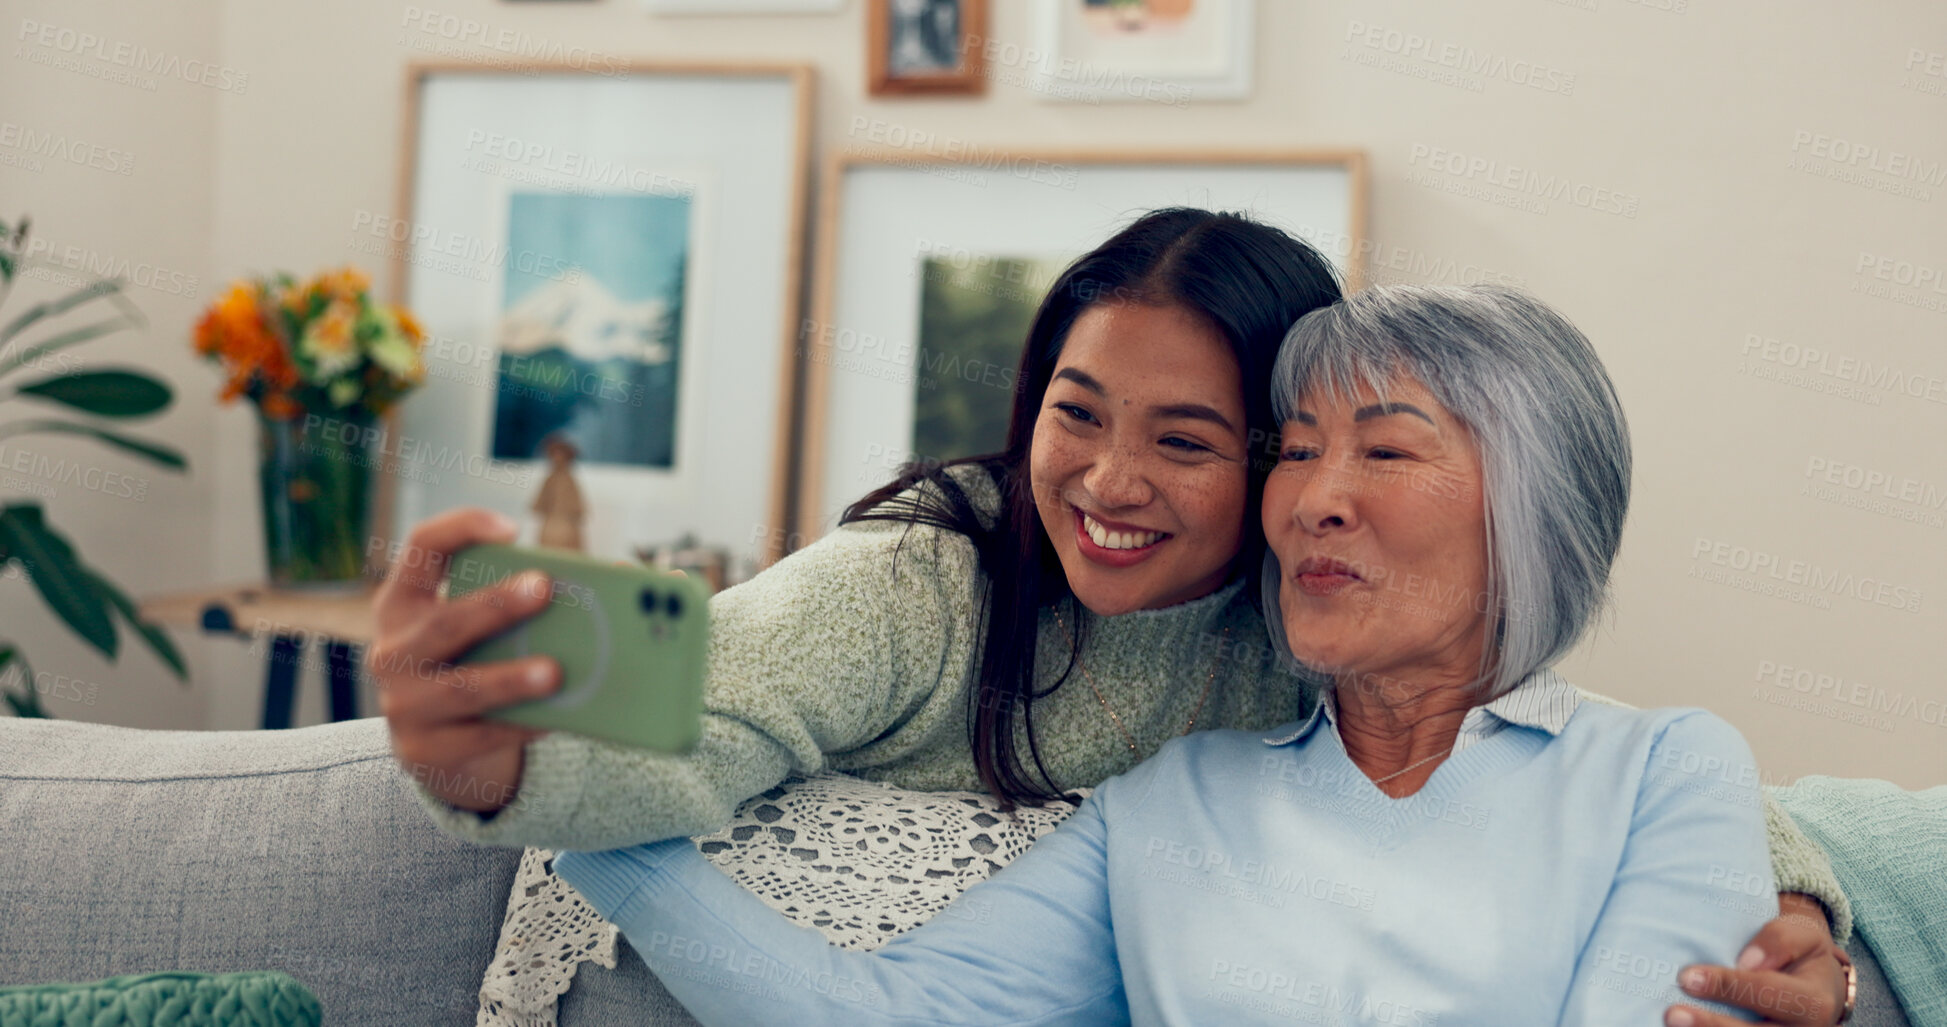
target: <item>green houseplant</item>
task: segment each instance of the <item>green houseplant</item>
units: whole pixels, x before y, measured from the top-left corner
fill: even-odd
[[[166,384],[138,370],[75,367],[67,349],[117,331],[146,325],[137,307],[123,295],[120,279],[97,279],[60,297],[37,303],[0,323],[0,401],[50,403],[102,419],[123,420],[156,414],[171,404],[172,392]],[[40,503],[17,501],[0,504],[0,566],[7,576],[25,575],[48,606],[75,633],[110,660],[118,658],[117,618],[133,629],[184,684],[187,667],[163,628],[140,618],[136,604],[106,576],[83,561],[71,543],[46,520]],[[53,417],[31,417],[0,423],[0,439],[39,432],[79,435],[174,471],[186,470],[186,460],[174,449],[84,421]],[[0,224],[0,310],[18,277],[37,262],[27,251],[28,220]],[[16,643],[0,639],[0,673],[19,663],[24,693],[0,690],[0,695],[18,717],[44,717],[34,672]],[[70,327],[76,315],[91,314],[107,306],[114,312]],[[22,384],[16,375],[39,375]]]

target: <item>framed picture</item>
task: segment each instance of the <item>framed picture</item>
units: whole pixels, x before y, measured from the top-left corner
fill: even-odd
[[[531,506],[548,471],[545,443],[558,436],[573,445],[589,553],[614,558],[683,538],[767,564],[782,548],[789,508],[812,72],[799,65],[636,65],[620,76],[539,63],[508,69],[423,64],[409,69],[400,212],[353,231],[371,236],[395,259],[396,291],[425,326],[426,384],[397,410],[386,450],[396,468],[379,500],[394,533],[449,507],[479,504],[532,524]]]
[[[1180,106],[1196,100],[1246,98],[1252,91],[1255,0],[1032,0],[1035,23],[1035,49],[1042,61],[1033,76],[1033,91],[1045,101],[1150,102]]]
[[[846,0],[642,0],[644,7],[653,14],[700,15],[786,14],[816,14],[835,13],[844,7]]]
[[[870,95],[937,94],[946,93],[981,94],[986,88],[983,52],[987,34],[987,0],[868,0],[867,32],[868,78]]]
[[[1349,289],[1359,287],[1366,219],[1366,156],[1356,151],[1302,152],[987,153],[962,160],[920,160],[901,152],[836,156],[824,176],[812,309],[804,335],[807,368],[798,499],[798,545],[831,530],[842,508],[890,480],[907,460],[944,460],[1002,449],[1019,352],[1033,313],[1061,269],[1146,211],[1173,205],[1244,211],[1308,240],[1339,266]]]

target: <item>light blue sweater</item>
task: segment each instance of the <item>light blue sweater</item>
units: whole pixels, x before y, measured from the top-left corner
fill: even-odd
[[[1443,762],[1420,792],[1400,800],[1384,795],[1347,757],[1333,721],[1316,708],[1308,719],[1269,734],[1214,730],[1174,740],[1138,768],[1104,783],[1065,824],[928,923],[868,953],[833,949],[814,931],[794,926],[722,875],[684,839],[600,853],[562,853],[554,868],[622,931],[671,992],[705,1024],[1198,1024],[1277,1023],[1654,1025],[1679,994],[1675,974],[1690,962],[1728,964],[1776,909],[1755,763],[1741,735],[1704,710],[1627,710],[1573,700],[1573,689],[1549,675],[1571,698],[1559,722],[1506,723]]]

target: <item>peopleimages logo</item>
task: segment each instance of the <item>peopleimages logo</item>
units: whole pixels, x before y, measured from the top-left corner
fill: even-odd
[[[1890,717],[1911,721],[1947,729],[1947,702],[1932,698],[1922,698],[1830,674],[1768,660],[1759,660],[1755,680],[1775,694],[1794,692],[1804,697],[1810,705],[1809,711],[1883,730],[1894,730]],[[1845,705],[1849,710],[1835,710],[1819,707],[1820,702]],[[1787,705],[1768,696],[1767,700],[1779,705]]]
[[[1557,200],[1592,211],[1634,219],[1640,211],[1640,199],[1637,195],[1526,168],[1489,158],[1415,142],[1409,150],[1409,167],[1442,173],[1456,180],[1505,190],[1517,197],[1542,204],[1534,213],[1546,213],[1545,201]]]
[[[1827,595],[1840,596],[1908,612],[1919,613],[1924,595],[1920,589],[1891,583],[1876,578],[1831,570],[1810,562],[1699,536],[1693,544],[1693,565],[1688,576],[1803,602],[1803,595],[1815,599]],[[1826,603],[1809,603],[1824,609]]]
[[[30,156],[126,176],[133,172],[135,158],[128,151],[92,143],[61,133],[40,131],[7,121],[0,123],[0,148],[17,150]]]
[[[1806,130],[1796,130],[1793,137],[1791,151],[1849,167],[1937,187],[1947,183],[1947,165],[1938,160],[1930,161],[1922,157]]]
[[[179,78],[186,82],[238,93],[246,91],[249,76],[247,72],[197,59],[185,59],[180,56],[66,27],[22,19],[16,39],[73,58],[88,60],[163,78]],[[21,49],[16,49],[16,57],[31,60]]]
[[[1837,353],[1818,347],[1747,333],[1740,347],[1740,355],[1787,369],[1802,371],[1839,383],[1863,386],[1861,390],[1845,390],[1829,384],[1816,390],[1838,393],[1878,403],[1879,397],[1874,392],[1898,393],[1929,402],[1947,404],[1947,378],[1900,369],[1888,364]],[[1740,365],[1740,373],[1753,374],[1755,366],[1747,362]],[[1776,374],[1759,376],[1776,378]]]
[[[401,26],[449,42],[475,46],[522,61],[540,61],[564,64],[572,69],[610,77],[624,76],[631,70],[628,59],[577,45],[567,45],[520,30],[497,28],[472,19],[407,4],[402,11]]]
[[[1421,62],[1469,78],[1453,82],[1480,91],[1470,83],[1486,79],[1498,79],[1510,84],[1565,96],[1572,95],[1576,80],[1576,74],[1535,61],[1505,56],[1403,30],[1353,20],[1348,23],[1342,43],[1404,60]]]
[[[126,257],[113,256],[85,247],[74,245],[56,245],[44,237],[37,236],[29,239],[24,255],[25,262],[39,264],[23,270],[22,277],[43,277],[77,285],[98,279],[119,278],[139,287],[150,289],[168,295],[191,295],[198,290],[199,276]],[[77,272],[77,275],[61,275],[57,268]]]

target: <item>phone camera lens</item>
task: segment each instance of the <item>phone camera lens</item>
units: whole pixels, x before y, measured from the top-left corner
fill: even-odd
[[[640,594],[639,599],[639,604],[643,612],[647,614],[654,614],[657,602],[657,593],[650,589],[644,588]]]
[[[682,602],[678,594],[671,592],[667,598],[667,603],[668,613],[671,618],[679,618],[682,613]]]

